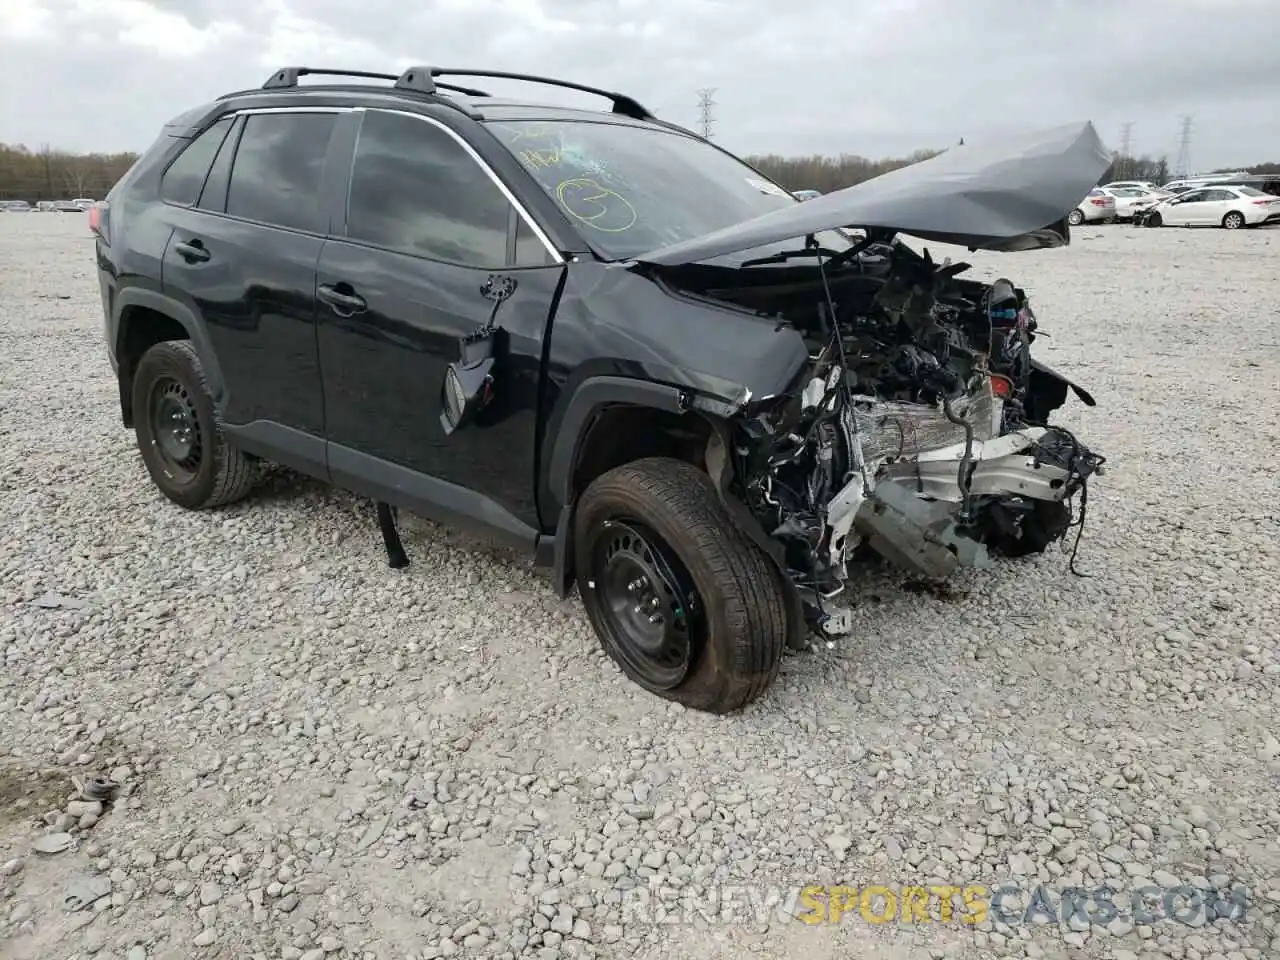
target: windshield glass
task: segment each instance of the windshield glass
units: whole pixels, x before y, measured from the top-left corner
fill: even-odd
[[[625,259],[704,234],[801,202],[736,159],[709,144],[676,132],[607,122],[522,120],[518,121],[488,121],[489,128],[507,146],[593,246],[610,259]],[[818,238],[823,247],[836,251],[848,249],[851,241],[834,231],[826,231]],[[740,261],[761,254],[760,250],[737,253],[733,258]],[[782,247],[770,244],[769,253]]]
[[[1117,196],[1127,198],[1135,198],[1145,196],[1146,192],[1140,189],[1134,188],[1123,188],[1115,191]]]
[[[1248,186],[1242,186],[1236,188],[1239,193],[1248,197],[1265,197],[1269,196],[1267,193]]]

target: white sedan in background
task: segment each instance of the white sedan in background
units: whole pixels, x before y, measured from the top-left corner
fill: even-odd
[[[1115,215],[1117,220],[1133,220],[1138,213],[1152,206],[1160,200],[1170,195],[1139,187],[1117,187],[1113,185],[1108,185],[1098,189],[1114,199],[1116,210]]]
[[[1077,226],[1085,222],[1104,221],[1111,221],[1117,217],[1116,199],[1096,187],[1084,198],[1079,206],[1070,212],[1067,219],[1070,226]]]
[[[1280,198],[1248,186],[1215,185],[1191,190],[1163,201],[1146,211],[1142,218],[1146,226],[1219,226],[1228,230],[1280,221]]]

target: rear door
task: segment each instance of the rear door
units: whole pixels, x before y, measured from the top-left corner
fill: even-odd
[[[1208,190],[1205,203],[1201,205],[1205,214],[1204,225],[1219,225],[1227,213],[1236,208],[1241,199],[1231,190],[1219,187]]]
[[[439,517],[428,501],[449,502],[444,519],[466,519],[458,514],[481,514],[498,527],[538,526],[536,488],[537,414],[543,342],[551,309],[564,268],[560,258],[510,192],[465,140],[441,119],[387,109],[361,110],[345,216],[324,248],[318,269],[319,349],[327,423],[329,465],[335,482],[375,493],[372,481],[399,492],[400,502]],[[498,327],[492,401],[480,420],[448,434],[441,424],[442,392],[449,364],[459,358],[460,340],[492,320]]]
[[[324,475],[324,413],[316,337],[315,271],[329,223],[321,187],[341,109],[302,108],[249,111],[218,122],[229,125],[207,177],[200,177],[195,202],[182,203],[191,193],[189,186],[169,200],[174,231],[165,250],[163,279],[166,292],[186,302],[203,320],[225,381],[223,419],[242,445],[310,473]]]

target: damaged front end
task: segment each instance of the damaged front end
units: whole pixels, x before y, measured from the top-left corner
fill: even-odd
[[[759,401],[735,420],[731,452],[736,494],[772,539],[783,546],[785,567],[822,631],[835,636],[846,630],[846,616],[831,600],[844,589],[851,558],[870,550],[920,578],[944,578],[960,566],[988,567],[995,557],[1039,553],[1083,520],[1088,480],[1104,463],[1069,431],[1046,422],[1071,387],[1092,406],[1092,397],[1029,357],[1038,324],[1024,292],[1005,279],[987,283],[958,278],[968,264],[937,263],[896,240],[865,240],[833,265],[765,271],[692,266],[671,275],[687,293],[748,308],[799,329],[811,346],[810,361],[790,392]]]
[[[825,633],[845,632],[830,600],[843,589],[851,557],[868,550],[923,578],[943,578],[960,566],[986,567],[994,557],[1039,553],[1084,520],[1088,482],[1105,460],[1048,419],[1071,391],[1092,407],[1090,394],[1030,356],[1038,324],[1025,293],[1005,278],[989,283],[960,278],[968,264],[936,263],[895,238],[902,236],[1004,252],[1061,247],[1071,242],[1065,217],[1111,162],[1091,123],[1067,125],[956,149],[850,187],[636,258],[677,292],[772,319],[804,336],[811,359],[787,390],[736,411],[731,451],[735,494],[783,554],[781,562]],[[774,243],[804,236],[804,247],[742,260]],[[837,227],[856,224],[866,236],[854,243]]]

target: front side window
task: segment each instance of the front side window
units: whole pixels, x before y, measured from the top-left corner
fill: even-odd
[[[160,189],[161,198],[166,201],[185,206],[195,205],[213,160],[235,118],[227,116],[220,119],[190,142],[162,175]]]
[[[471,266],[492,268],[507,265],[507,243],[512,205],[477,162],[454,138],[431,122],[415,116],[372,110],[364,115],[356,148],[348,204],[347,237],[392,251]],[[547,251],[535,238],[522,252],[540,257],[532,263],[542,263]]]
[[[732,156],[703,141],[679,132],[607,121],[515,120],[488,122],[488,126],[574,224],[580,234],[607,258],[623,259],[686,240],[801,202]],[[848,249],[850,241],[835,231],[823,232],[822,246],[837,250]],[[734,256],[753,256],[751,250]]]
[[[320,182],[329,141],[337,120],[337,113],[262,113],[248,116],[233,163],[226,202],[226,213],[269,224],[321,233],[326,227],[321,210]]]

